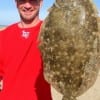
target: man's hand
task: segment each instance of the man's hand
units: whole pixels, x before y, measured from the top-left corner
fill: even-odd
[[[3,87],[3,80],[0,80],[0,91],[2,91]]]

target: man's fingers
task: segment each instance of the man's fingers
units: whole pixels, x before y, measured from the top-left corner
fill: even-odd
[[[3,88],[3,80],[0,80],[0,92]]]

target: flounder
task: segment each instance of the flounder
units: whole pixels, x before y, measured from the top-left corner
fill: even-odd
[[[51,84],[57,91],[63,94],[63,100],[76,100],[76,97],[80,96],[82,94],[91,87],[94,83],[97,77],[98,72],[100,68],[99,66],[100,62],[100,39],[98,33],[97,35],[98,30],[97,19],[97,11],[92,0],[56,0],[49,12],[49,14],[44,21],[40,33],[41,44],[40,45],[40,49],[42,53],[43,58],[44,72],[44,76],[47,82]]]

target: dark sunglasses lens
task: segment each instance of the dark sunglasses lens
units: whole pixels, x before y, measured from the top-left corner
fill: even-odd
[[[28,0],[30,2],[31,2],[35,3],[39,1],[40,0]],[[19,2],[26,2],[27,0],[16,0]]]

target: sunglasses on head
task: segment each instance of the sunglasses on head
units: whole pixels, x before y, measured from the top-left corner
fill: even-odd
[[[19,3],[31,2],[29,3],[33,4],[36,4],[40,1],[38,0],[15,0]]]

